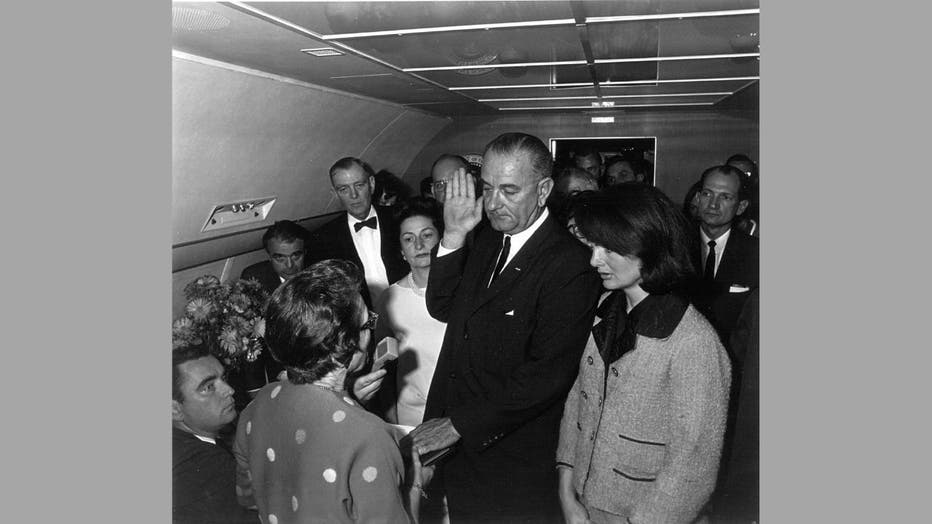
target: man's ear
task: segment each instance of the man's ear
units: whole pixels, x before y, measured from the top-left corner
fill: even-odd
[[[370,192],[374,192],[376,182],[374,176],[370,175],[369,178],[369,182]]]
[[[176,400],[172,399],[172,420],[181,422],[184,418],[184,416],[181,404]]]
[[[553,188],[554,182],[552,178],[548,176],[543,179],[538,185],[538,202],[540,207],[544,207],[551,192]]]
[[[738,208],[737,206],[736,216],[739,216],[745,211],[749,204],[749,200],[741,200],[739,203]]]

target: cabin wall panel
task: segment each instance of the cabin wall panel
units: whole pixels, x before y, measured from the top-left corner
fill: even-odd
[[[429,174],[430,166],[439,155],[446,152],[458,154],[481,153],[487,143],[502,132],[524,132],[537,136],[549,147],[550,138],[618,136],[622,137],[657,136],[657,150],[655,154],[656,185],[676,202],[680,204],[689,188],[705,168],[722,163],[732,154],[743,153],[755,160],[759,158],[759,127],[755,114],[727,113],[707,110],[703,111],[682,111],[618,113],[614,124],[591,124],[588,115],[561,115],[507,116],[495,119],[481,118],[460,118],[436,135],[411,164],[409,174]]]
[[[451,120],[383,102],[213,64],[173,56],[172,213],[173,272],[261,248],[261,230],[276,220],[314,217],[340,210],[339,203],[330,190],[328,170],[334,161],[344,156],[357,156],[372,164],[375,169],[387,168],[401,175],[422,147]],[[215,204],[268,196],[279,197],[265,222],[200,233],[210,211]]]

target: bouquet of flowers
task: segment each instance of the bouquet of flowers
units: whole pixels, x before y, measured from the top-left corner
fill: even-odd
[[[183,316],[174,321],[172,327],[173,349],[192,343],[206,343],[212,352],[227,365],[240,370],[246,362],[254,362],[265,347],[263,339],[265,324],[261,314],[268,295],[257,281],[239,279],[223,285],[216,276],[206,275],[194,280],[185,287],[184,292],[187,302]]]

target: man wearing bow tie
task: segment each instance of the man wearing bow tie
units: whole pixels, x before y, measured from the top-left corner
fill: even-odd
[[[381,293],[392,283],[405,276],[409,268],[402,258],[396,227],[389,210],[372,205],[371,199],[375,184],[375,179],[370,167],[358,158],[348,157],[339,160],[331,167],[329,173],[333,191],[342,204],[346,211],[323,225],[312,234],[309,249],[313,254],[310,263],[331,258],[353,261],[364,273],[367,286],[363,288],[362,294],[367,306],[371,309]]]

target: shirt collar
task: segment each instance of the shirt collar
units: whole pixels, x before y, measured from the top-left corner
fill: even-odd
[[[511,245],[508,260],[513,259],[523,246],[543,223],[549,215],[549,210],[545,207],[540,215],[529,227],[522,231],[513,235],[504,235],[511,237]]]
[[[347,212],[346,214],[348,221],[349,226],[351,227],[355,224],[363,221],[373,217],[377,217],[377,215],[374,204],[370,206],[370,212],[365,219],[361,220],[357,219]]]
[[[193,433],[192,434],[193,436],[202,441],[205,442],[216,445],[216,440],[213,438],[203,436]]]
[[[731,226],[727,231],[715,239],[716,247],[722,247],[726,244],[729,237],[730,238]],[[709,237],[700,225],[700,232],[702,241],[705,246],[707,246],[709,241],[714,239]]]

